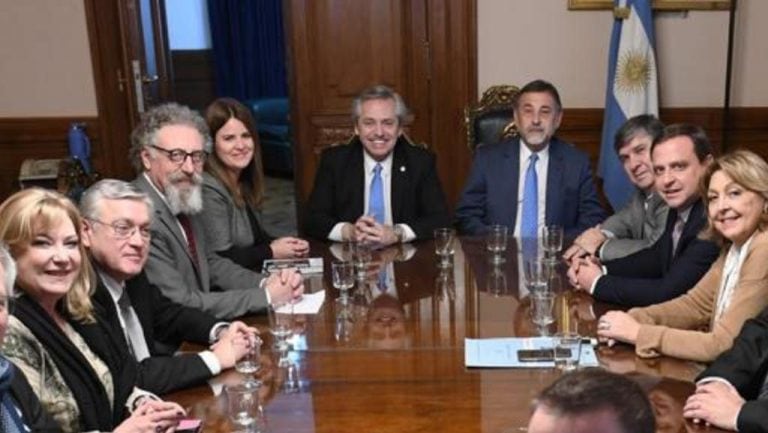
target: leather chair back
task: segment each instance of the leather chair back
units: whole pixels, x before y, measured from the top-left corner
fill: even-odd
[[[467,139],[468,147],[473,151],[480,145],[493,144],[512,137],[517,134],[513,119],[513,113],[514,99],[520,90],[517,86],[509,85],[496,85],[489,88],[484,92],[478,105],[474,107],[466,107],[465,112],[465,124],[467,132]]]

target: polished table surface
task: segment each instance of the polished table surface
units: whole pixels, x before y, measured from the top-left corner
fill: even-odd
[[[382,295],[376,287],[376,271],[366,284],[357,284],[344,304],[330,282],[330,263],[336,257],[349,255],[348,246],[312,243],[311,257],[324,257],[325,274],[307,277],[307,292],[326,290],[326,301],[317,315],[293,315],[293,348],[288,354],[289,366],[277,367],[277,352],[272,349],[268,315],[245,318],[260,329],[264,343],[260,393],[269,432],[476,432],[499,433],[525,431],[533,397],[561,374],[553,368],[523,369],[471,369],[464,366],[464,338],[479,338],[545,335],[567,330],[594,337],[596,320],[609,306],[594,303],[589,296],[569,290],[562,274],[553,279],[552,285],[557,294],[553,324],[543,329],[535,326],[530,320],[530,297],[521,289],[517,249],[512,241],[501,266],[491,264],[481,238],[458,239],[452,267],[440,271],[432,241],[378,251],[373,257],[395,282]],[[682,404],[695,388],[691,382],[703,366],[670,358],[638,359],[630,346],[620,345],[597,348],[599,363],[608,370],[633,375],[647,391],[656,411],[659,432],[716,431],[696,426],[682,419]],[[187,408],[192,416],[204,420],[203,432],[226,432],[235,430],[227,419],[224,395],[215,396],[211,386],[202,386],[165,396]],[[228,371],[211,381],[215,385],[238,383],[244,378],[235,371]]]

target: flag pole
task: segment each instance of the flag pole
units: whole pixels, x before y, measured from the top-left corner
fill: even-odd
[[[726,70],[724,103],[722,116],[721,143],[721,149],[722,153],[728,152],[729,144],[731,121],[730,110],[731,86],[732,78],[733,56],[734,35],[735,27],[735,13],[737,0],[730,0],[729,17],[728,41]]]

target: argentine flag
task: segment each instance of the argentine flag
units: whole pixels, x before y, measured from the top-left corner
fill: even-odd
[[[615,20],[612,32],[609,53],[605,114],[603,126],[601,148],[597,174],[603,179],[603,189],[614,210],[621,209],[627,202],[634,190],[619,160],[614,148],[614,136],[616,132],[627,119],[640,114],[653,114],[658,117],[658,93],[657,70],[654,49],[654,39],[651,0],[614,0],[614,14]]]

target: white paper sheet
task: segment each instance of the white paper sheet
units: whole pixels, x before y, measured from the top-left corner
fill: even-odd
[[[301,299],[296,303],[292,305],[288,304],[282,306],[276,309],[276,312],[282,314],[301,314],[317,314],[324,302],[325,298],[325,290],[324,290],[313,293],[303,294]]]

